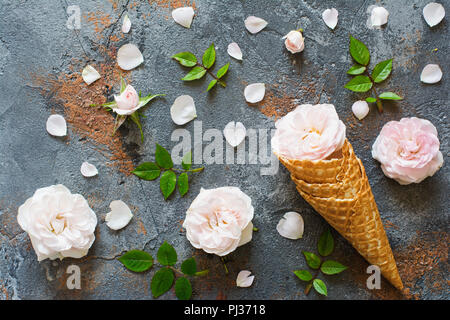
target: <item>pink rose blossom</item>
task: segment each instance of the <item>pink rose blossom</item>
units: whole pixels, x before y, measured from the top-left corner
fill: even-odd
[[[399,121],[391,121],[385,124],[372,147],[372,156],[381,163],[381,167],[385,175],[395,180],[402,185],[413,183],[419,183],[427,177],[433,175],[443,164],[443,154],[439,151],[440,143],[437,135],[437,131],[433,124],[427,120],[414,117],[410,118],[404,118]]]
[[[275,126],[277,129],[271,142],[273,151],[277,154],[291,159],[306,160],[316,160],[325,159],[334,152],[342,148],[345,141],[346,127],[339,118],[333,105],[329,104],[321,104],[315,105],[308,104],[301,105],[276,122]]]
[[[139,96],[135,89],[131,85],[127,85],[124,91],[118,96],[115,95],[114,97],[117,107],[113,108],[113,111],[120,115],[130,115],[140,108],[141,106],[139,102]]]
[[[285,45],[287,50],[294,54],[300,52],[304,50],[304,39],[301,32],[293,30],[288,33],[283,39],[285,39]]]
[[[222,256],[226,255],[233,251],[238,247],[249,242],[252,238],[253,225],[251,221],[253,219],[254,209],[251,203],[251,199],[237,187],[224,187],[209,190],[201,189],[200,194],[196,197],[187,211],[183,226],[186,230],[186,234],[187,238],[194,247],[198,249],[202,249],[206,252]]]

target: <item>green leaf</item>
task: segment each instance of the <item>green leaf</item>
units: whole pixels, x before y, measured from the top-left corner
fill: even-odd
[[[392,59],[388,59],[390,60],[383,61],[377,64],[374,68],[372,72],[372,78],[375,83],[379,83],[385,80],[390,75],[392,68]]]
[[[367,101],[365,102],[371,103],[375,103],[377,101],[376,98],[371,97],[367,97],[365,100]]]
[[[190,151],[184,155],[182,159],[182,166],[184,170],[189,170],[191,168],[192,162],[192,151]]]
[[[136,167],[132,172],[133,174],[144,180],[154,180],[160,176],[160,172],[161,172],[160,168],[156,163],[150,162],[145,162]]]
[[[301,251],[304,255],[308,265],[313,269],[318,269],[320,266],[321,261],[319,257],[313,253],[305,251]]]
[[[142,143],[144,140],[144,136],[142,126],[140,120],[139,113],[137,112],[135,112],[130,115],[131,120],[137,125],[140,131],[141,139]]]
[[[173,162],[170,154],[165,148],[158,144],[156,144],[156,148],[155,155],[156,163],[161,167],[165,169],[171,169],[173,166]]]
[[[151,281],[151,290],[154,297],[156,298],[160,296],[166,292],[172,287],[174,279],[174,274],[172,270],[168,268],[163,268],[161,269],[155,273]]]
[[[180,80],[187,81],[191,81],[196,80],[202,78],[205,74],[207,70],[204,68],[200,66],[196,66],[198,67],[195,67],[184,77]]]
[[[197,59],[195,55],[190,52],[181,52],[172,56],[172,58],[176,60],[182,65],[188,67],[192,67],[196,65],[197,65]]]
[[[347,72],[347,74],[354,75],[358,75],[363,73],[366,69],[366,67],[365,66],[357,65],[353,65]]]
[[[212,67],[214,64],[216,56],[215,48],[214,47],[214,43],[212,43],[208,49],[204,53],[202,58],[203,66],[208,69]]]
[[[121,81],[120,94],[122,94],[125,90],[127,86],[126,82],[125,81],[121,75],[120,79]]]
[[[127,252],[118,259],[126,268],[132,271],[137,272],[141,272],[145,271],[149,269],[153,266],[153,257],[146,252],[138,250],[132,250]]]
[[[313,286],[316,291],[320,294],[327,296],[327,288],[324,282],[323,281],[319,279],[315,279],[313,282]]]
[[[319,254],[323,256],[327,256],[331,254],[334,249],[334,240],[331,233],[330,229],[327,229],[327,230],[323,232],[319,239],[318,244],[318,250]]]
[[[175,284],[175,293],[178,299],[181,300],[188,300],[191,298],[192,294],[192,287],[190,282],[188,278],[183,277],[179,277],[181,278],[178,278]]]
[[[392,92],[384,92],[379,95],[380,100],[381,99],[388,100],[403,100],[403,98]]]
[[[330,260],[326,260],[322,265],[320,270],[325,274],[330,275],[332,275],[340,273],[348,268],[349,267],[347,267],[336,261]]]
[[[187,173],[184,172],[180,174],[180,175],[178,178],[178,185],[179,191],[181,196],[183,196],[188,192],[189,188],[188,177]]]
[[[219,78],[219,79],[223,77],[227,72],[229,68],[230,63],[227,63],[227,64],[220,68],[217,73],[217,78]]]
[[[313,276],[312,275],[309,271],[305,270],[296,270],[298,271],[294,271],[294,273],[300,280],[304,281],[308,281],[312,280]]]
[[[369,77],[360,75],[355,77],[346,84],[345,87],[346,88],[352,91],[357,92],[366,92],[371,89],[373,84]]]
[[[365,44],[350,35],[350,43],[349,50],[351,55],[355,61],[361,65],[366,66],[368,65],[370,58],[370,53],[368,49]]]
[[[193,257],[184,261],[181,266],[181,270],[184,274],[193,276],[194,275],[195,275],[197,271],[197,267],[195,259]]]
[[[155,95],[150,94],[144,97],[141,97],[139,100],[139,108],[144,106],[150,102],[152,100],[157,97],[164,96],[166,95],[164,94],[153,94]]]
[[[165,241],[161,246],[158,251],[157,254],[157,258],[159,263],[166,266],[170,266],[174,265],[177,261],[177,254],[175,250],[170,244]]]
[[[207,90],[208,91],[209,91],[217,84],[217,80],[215,79],[213,79],[209,84]]]
[[[176,185],[176,174],[172,171],[165,171],[162,175],[160,179],[160,188],[162,192],[165,199],[166,201],[171,194],[172,194],[175,189]]]

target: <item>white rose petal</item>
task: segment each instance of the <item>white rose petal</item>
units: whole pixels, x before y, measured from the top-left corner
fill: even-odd
[[[387,23],[389,14],[389,12],[383,7],[374,6],[371,12],[370,22],[373,27],[379,27]]]
[[[246,134],[246,129],[244,125],[240,122],[238,122],[230,121],[225,127],[223,132],[226,140],[231,146],[235,147],[239,145],[245,138]]]
[[[81,173],[84,177],[92,177],[98,174],[98,171],[96,167],[88,162],[83,162],[80,169]]]
[[[442,21],[445,16],[445,10],[443,6],[439,3],[432,2],[428,4],[423,8],[423,14],[424,18],[429,26],[432,27],[438,24]]]
[[[120,68],[124,70],[131,70],[143,63],[144,59],[142,54],[136,45],[132,44],[125,44],[118,50],[117,57],[117,61]]]
[[[90,65],[88,65],[83,69],[82,73],[82,77],[84,81],[87,85],[89,85],[97,80],[101,78],[101,76],[95,68]]]
[[[182,125],[187,123],[197,117],[195,105],[194,101],[192,97],[188,95],[183,95],[176,98],[170,110],[171,116],[173,121],[178,125]]]
[[[265,84],[263,83],[254,83],[247,86],[244,91],[244,95],[247,102],[251,103],[255,103],[259,102],[264,99],[265,91]]]
[[[238,247],[244,245],[248,243],[252,240],[253,230],[253,223],[250,221],[247,226],[242,232],[240,241],[238,245]]]
[[[57,136],[61,137],[62,136],[66,136],[67,132],[67,125],[65,120],[63,116],[59,115],[51,115],[48,119],[46,123],[46,128],[49,134],[54,135],[52,136]]]
[[[429,64],[424,67],[424,68],[421,74],[420,78],[422,82],[429,84],[433,84],[439,82],[441,79],[443,74],[441,69],[440,69],[439,65],[435,64]]]
[[[131,27],[131,21],[126,13],[123,20],[122,28],[122,32],[124,33],[128,33],[130,31]]]
[[[250,276],[251,274],[251,272],[247,270],[243,270],[241,271],[240,271],[237,277],[236,282],[237,287],[250,287],[252,284],[254,280],[255,276]]]
[[[64,185],[54,185],[48,187],[37,189],[32,197],[26,200],[24,204],[19,207],[17,218],[19,224],[22,229],[28,233],[33,247],[37,255],[38,261],[49,259],[53,260],[58,258],[62,259],[66,257],[79,258],[85,256],[95,239],[94,233],[97,223],[97,218],[84,197],[79,194],[72,194]]]
[[[265,20],[258,17],[252,16],[250,16],[246,18],[244,22],[245,24],[245,26],[250,33],[255,34],[259,32],[266,27],[268,23]]]
[[[129,223],[133,216],[129,208],[123,201],[119,200],[115,200],[110,203],[111,212],[107,213],[105,219],[107,226],[113,230],[118,230],[124,228]]]
[[[325,23],[329,28],[334,29],[335,29],[336,26],[338,21],[338,11],[334,8],[330,9],[326,9],[322,14],[322,17]]]
[[[366,117],[369,111],[369,106],[367,102],[365,101],[356,101],[352,106],[352,110],[355,116],[360,120],[361,120],[365,117]]]
[[[243,55],[241,50],[237,43],[233,42],[229,44],[228,47],[227,51],[230,56],[238,60],[242,60]]]
[[[186,28],[190,28],[194,15],[194,11],[192,7],[181,7],[183,8],[178,8],[172,11],[172,16],[175,22]]]
[[[296,240],[302,238],[304,230],[304,222],[300,214],[293,212],[287,212],[279,222],[276,228],[279,234],[284,237],[290,239]]]

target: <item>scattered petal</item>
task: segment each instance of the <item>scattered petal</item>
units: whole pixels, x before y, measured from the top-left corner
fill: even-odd
[[[371,11],[370,22],[371,26],[375,27],[379,27],[387,23],[388,19],[389,13],[384,7],[375,6]]]
[[[439,3],[432,2],[428,4],[423,8],[423,15],[425,20],[430,27],[432,27],[438,24],[442,21],[445,16],[445,10],[443,6]]]
[[[252,103],[256,103],[260,101],[264,98],[265,92],[265,84],[263,83],[254,83],[247,86],[244,91],[244,95],[247,102]]]
[[[82,77],[84,81],[87,85],[89,85],[97,80],[101,78],[101,76],[95,68],[90,65],[88,65],[83,69],[82,73]]]
[[[120,68],[124,70],[131,70],[143,63],[144,59],[142,54],[137,46],[133,44],[125,44],[118,50],[117,57],[117,61]]]
[[[304,222],[301,215],[295,212],[287,212],[279,222],[276,228],[280,235],[286,238],[295,240],[302,238],[304,230]]]
[[[228,47],[227,51],[230,56],[238,60],[242,60],[242,52],[240,48],[237,43],[233,42],[229,44]]]
[[[122,28],[122,32],[124,33],[128,33],[130,31],[131,27],[131,21],[126,13],[123,20]]]
[[[192,7],[182,7],[176,9],[172,11],[172,16],[175,22],[186,28],[190,28],[194,15],[194,11]]]
[[[98,171],[96,167],[88,162],[83,162],[80,169],[81,173],[84,177],[92,177],[97,175],[98,173]]]
[[[236,147],[237,146],[245,139],[246,133],[246,129],[244,125],[240,122],[238,122],[230,121],[225,127],[223,132],[226,140],[232,147]]]
[[[366,117],[369,111],[369,106],[367,102],[365,101],[356,101],[352,106],[352,110],[355,116],[360,120],[361,120]]]
[[[266,27],[268,23],[265,20],[258,17],[252,16],[250,16],[246,18],[244,22],[245,24],[245,26],[250,33],[255,34],[259,32]]]
[[[59,115],[51,115],[48,119],[46,124],[46,128],[49,134],[53,135],[54,136],[66,136],[67,132],[67,125],[65,120],[63,116]]]
[[[197,117],[195,105],[194,101],[192,97],[188,95],[183,95],[176,98],[170,110],[171,116],[173,121],[178,125],[182,125],[192,120]]]
[[[420,78],[422,82],[429,84],[433,84],[439,82],[441,79],[443,74],[441,69],[440,69],[439,65],[435,64],[429,64],[424,67],[424,68],[421,74]]]
[[[326,9],[322,14],[322,17],[325,23],[329,28],[334,29],[335,29],[336,26],[338,21],[338,11],[334,8],[330,9]]]
[[[119,200],[115,200],[110,203],[111,212],[107,213],[105,219],[107,226],[113,230],[118,230],[124,228],[129,223],[133,216],[129,208],[123,201]]]
[[[237,287],[249,287],[252,285],[255,276],[250,276],[251,272],[247,270],[243,270],[241,271],[240,271],[237,277],[236,282]]]

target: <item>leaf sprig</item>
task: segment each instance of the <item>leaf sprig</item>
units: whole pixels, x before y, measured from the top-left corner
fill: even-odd
[[[203,276],[208,274],[208,270],[197,271],[197,264],[193,257],[185,260],[181,265],[181,270],[174,267],[178,259],[176,251],[170,244],[165,241],[160,247],[157,253],[157,260],[162,267],[152,277],[150,285],[153,297],[157,298],[170,290],[175,281],[175,293],[178,299],[183,300],[189,300],[192,295],[192,286],[188,277]],[[117,259],[129,270],[138,273],[149,270],[154,264],[154,259],[149,253],[139,250],[130,250]],[[177,274],[180,276],[175,280]]]
[[[362,42],[350,35],[350,41],[349,50],[352,57],[356,64],[347,71],[347,74],[354,76],[344,87],[355,92],[367,92],[371,89],[375,97],[370,96],[365,99],[369,103],[376,103],[379,112],[383,112],[383,108],[381,100],[402,100],[403,98],[392,92],[383,92],[379,96],[374,85],[382,82],[387,79],[390,74],[391,75],[393,59],[386,60],[381,62],[376,65],[370,74],[367,69],[370,59],[370,53],[366,45]]]
[[[214,64],[216,59],[216,52],[213,42],[208,49],[204,53],[202,57],[202,64],[198,62],[197,57],[193,53],[189,52],[181,52],[176,54],[171,57],[179,62],[183,66],[193,68],[180,80],[187,81],[191,81],[200,79],[207,73],[214,78],[209,84],[206,91],[209,91],[216,86],[217,83],[226,88],[226,85],[222,78],[227,74],[229,67],[230,63],[225,64],[224,66],[219,69],[216,75],[210,71]]]
[[[192,163],[192,152],[190,151],[183,156],[182,163],[182,169],[174,168],[174,164],[170,154],[165,148],[158,144],[156,144],[155,162],[145,162],[141,164],[132,171],[132,173],[141,179],[150,181],[156,179],[161,176],[160,181],[160,189],[166,201],[174,191],[177,185],[181,196],[183,196],[189,191],[189,178],[188,173],[193,173],[202,171],[205,167],[191,169]],[[178,184],[177,181],[177,174],[179,174],[178,179]]]
[[[322,280],[317,278],[320,271],[326,275],[335,275],[347,269],[347,267],[336,261],[330,260],[322,261],[320,257],[312,252],[302,251],[303,254],[309,267],[316,270],[314,277],[311,272],[307,270],[299,270],[293,271],[294,273],[299,279],[308,283],[304,291],[306,295],[310,292],[311,288],[313,288],[320,294],[327,296],[328,292],[325,284]],[[325,257],[330,255],[334,249],[334,240],[330,230],[328,229],[320,236],[318,244],[318,251],[321,256]]]

